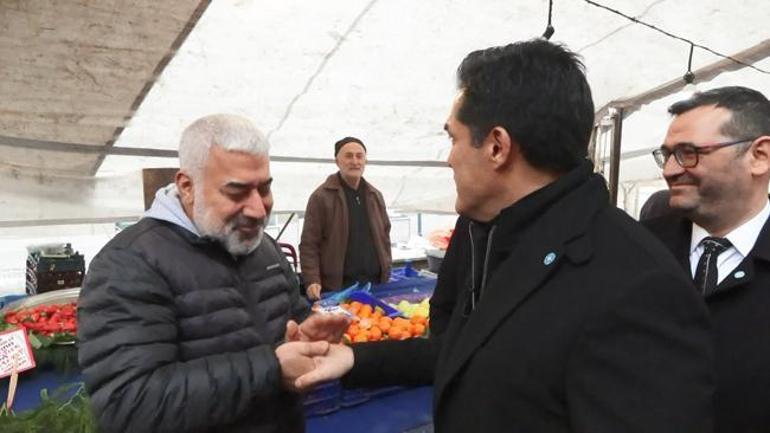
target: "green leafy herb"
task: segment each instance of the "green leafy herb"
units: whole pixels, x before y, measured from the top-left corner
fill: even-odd
[[[41,391],[41,404],[37,409],[18,413],[9,410],[3,405],[0,409],[0,430],[4,433],[98,433],[98,427],[90,407],[89,400],[82,383],[62,387],[58,389],[49,396],[46,389]]]

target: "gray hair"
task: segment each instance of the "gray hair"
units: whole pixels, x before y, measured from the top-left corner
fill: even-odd
[[[227,114],[215,114],[200,118],[188,126],[183,132],[179,147],[179,156],[180,168],[195,179],[200,177],[212,146],[219,146],[228,151],[235,151],[244,152],[259,156],[268,156],[269,150],[269,142],[262,132],[248,119],[242,116]]]

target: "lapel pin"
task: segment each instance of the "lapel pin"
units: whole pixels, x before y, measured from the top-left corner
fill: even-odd
[[[739,271],[735,272],[734,277],[734,278],[739,279],[743,278],[746,275],[744,271],[740,270],[742,271]]]
[[[551,265],[555,260],[556,259],[556,255],[554,252],[550,252],[546,254],[543,261],[543,264],[547,266]]]

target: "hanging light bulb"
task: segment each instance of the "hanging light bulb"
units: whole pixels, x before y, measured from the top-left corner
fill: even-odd
[[[684,75],[683,79],[686,83],[682,90],[686,97],[689,98],[699,91],[698,87],[694,82],[694,78],[695,78],[694,74],[690,71],[689,71]]]
[[[549,0],[549,6],[547,26],[543,34],[542,33],[542,38],[549,40],[553,35],[555,31],[555,29],[552,24],[552,16],[553,4],[553,0]]]
[[[688,98],[693,96],[698,90],[697,86],[694,84],[695,76],[691,69],[692,69],[692,61],[694,46],[691,42],[690,47],[688,62],[688,69],[683,78],[684,82],[686,83],[682,91]]]

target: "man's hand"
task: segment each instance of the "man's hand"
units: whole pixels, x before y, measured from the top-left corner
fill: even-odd
[[[276,348],[275,353],[281,367],[282,379],[285,388],[292,391],[299,391],[295,384],[297,378],[309,372],[315,368],[316,364],[314,357],[326,355],[329,349],[329,344],[325,341],[319,341],[315,342],[290,342],[282,344]]]
[[[306,291],[307,297],[311,300],[319,300],[320,298],[322,286],[318,283],[312,283],[307,287]]]
[[[321,383],[341,378],[344,375],[351,370],[354,364],[354,355],[352,349],[348,346],[341,344],[334,344],[329,346],[327,353],[321,356],[316,356],[313,358],[314,368],[296,379],[294,383],[295,388],[303,391],[312,388]]]
[[[330,314],[310,313],[312,314],[299,325],[294,321],[290,319],[287,323],[285,337],[286,341],[327,341],[331,343],[339,343],[345,331],[348,327],[351,319],[347,316],[340,314]]]

